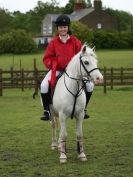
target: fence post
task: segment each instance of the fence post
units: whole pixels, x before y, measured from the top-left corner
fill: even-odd
[[[22,63],[20,58],[19,65],[21,71],[22,68]]]
[[[113,71],[113,67],[111,67],[111,77],[110,75],[111,79],[111,90],[113,90],[113,84],[114,86],[113,80],[113,76],[114,72]]]
[[[34,86],[35,90],[35,93],[38,94],[38,69],[36,68],[34,68],[34,72],[35,80],[35,88]]]
[[[21,72],[21,88],[23,92],[24,90],[24,69],[22,69]]]
[[[104,67],[104,84],[103,82],[104,86],[104,91],[105,95],[107,92],[107,88],[105,87],[107,87],[106,83],[107,85],[106,76],[107,73],[106,72],[106,67]]]
[[[0,69],[0,96],[3,96],[3,89],[2,76],[2,69]]]
[[[36,67],[37,69],[36,58],[34,58],[34,59],[34,67],[33,65],[35,71]]]
[[[14,76],[13,71],[14,73],[13,68],[12,66],[10,70],[11,70],[11,87],[13,87],[14,83]]]
[[[121,77],[120,75],[121,79],[121,86],[123,83],[123,78],[124,70],[122,66],[121,69]]]

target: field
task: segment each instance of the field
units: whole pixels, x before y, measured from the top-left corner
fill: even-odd
[[[110,68],[111,67],[133,67],[133,50],[111,50],[113,51],[107,50],[97,51],[96,53],[98,57],[99,65],[100,67],[104,67],[105,66]],[[19,69],[20,67],[20,59],[21,61],[21,67],[25,69],[33,69],[33,62],[34,58],[36,58],[37,64],[38,69],[44,69],[44,67],[42,63],[43,52],[41,52],[36,54],[18,55],[14,55],[8,54],[4,55],[0,55],[0,68],[5,69],[9,69],[13,66],[15,69]]]
[[[50,124],[49,122],[42,122],[39,118],[42,113],[42,108],[40,105],[39,95],[34,101],[32,98],[32,90],[27,90],[23,92],[19,90],[6,90],[3,97],[0,98],[0,172],[0,176],[5,177],[78,177],[132,177],[133,167],[133,118],[132,120],[133,113],[132,104],[133,92],[132,88],[126,88],[124,92],[121,88],[117,88],[113,91],[109,91],[107,95],[104,95],[99,87],[97,87],[93,95],[89,106],[89,113],[92,117],[89,119],[84,121],[84,139],[85,151],[87,155],[88,161],[84,163],[79,162],[76,151],[75,130],[75,121],[70,119],[67,121],[68,133],[68,141],[67,146],[68,162],[64,165],[59,165],[59,155],[56,151],[52,151],[50,148],[51,137]]]
[[[68,119],[67,123],[68,133],[67,151],[68,161],[67,163],[63,165],[59,164],[59,155],[57,151],[53,151],[50,149],[51,137],[51,126],[49,122],[43,122],[39,119],[43,111],[40,105],[40,99],[38,95],[34,101],[32,98],[33,90],[26,89],[23,93],[20,89],[11,89],[4,90],[4,94],[0,99],[0,177],[133,177],[133,100],[133,86],[127,87],[115,87],[114,90],[108,90],[108,93],[104,96],[102,87],[96,87],[89,105],[88,111],[91,118],[84,121],[83,127],[84,135],[84,145],[88,160],[87,162],[81,163],[77,157],[75,135],[75,120]],[[107,67],[133,67],[133,51],[128,51],[97,51],[100,67],[106,66]],[[23,69],[33,69],[33,59],[37,58],[37,65],[39,69],[43,69],[42,60],[43,53],[39,53],[35,55],[0,55],[0,68],[4,69],[8,69],[12,66],[18,70],[20,66],[20,58]]]

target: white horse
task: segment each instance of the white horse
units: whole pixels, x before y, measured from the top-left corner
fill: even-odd
[[[83,147],[83,140],[82,123],[84,119],[84,113],[86,102],[86,98],[85,93],[83,87],[83,80],[87,79],[92,80],[96,83],[100,82],[104,79],[102,75],[97,67],[97,58],[95,53],[94,50],[89,47],[85,45],[84,45],[79,53],[72,58],[72,59],[69,63],[64,73],[58,81],[55,90],[53,98],[53,104],[51,105],[51,109],[52,131],[52,141],[51,148],[54,149],[57,147],[56,129],[56,125],[57,117],[59,118],[60,128],[60,133],[58,143],[58,148],[60,151],[60,163],[64,163],[67,161],[66,150],[66,142],[67,136],[66,123],[66,119],[69,117],[74,116],[76,120],[76,128],[78,156],[81,161],[85,161],[87,160]]]

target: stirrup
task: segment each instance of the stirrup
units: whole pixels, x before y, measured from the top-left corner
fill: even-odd
[[[52,120],[51,119],[50,111],[49,110],[45,110],[47,111],[44,111],[43,116],[39,119],[46,121]]]

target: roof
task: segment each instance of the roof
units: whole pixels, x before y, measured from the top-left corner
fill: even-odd
[[[73,12],[69,15],[67,13],[67,17],[68,15],[72,21],[76,21],[79,20],[93,11],[94,11],[94,10],[93,6],[92,8],[88,8],[77,10]],[[55,22],[57,17],[61,14],[47,14],[44,19],[45,21],[49,20],[48,21],[50,20],[50,22]]]
[[[86,8],[74,11],[74,12],[70,14],[70,17],[72,21],[76,21],[79,20],[84,17],[95,10],[94,9],[93,7],[91,8]]]

